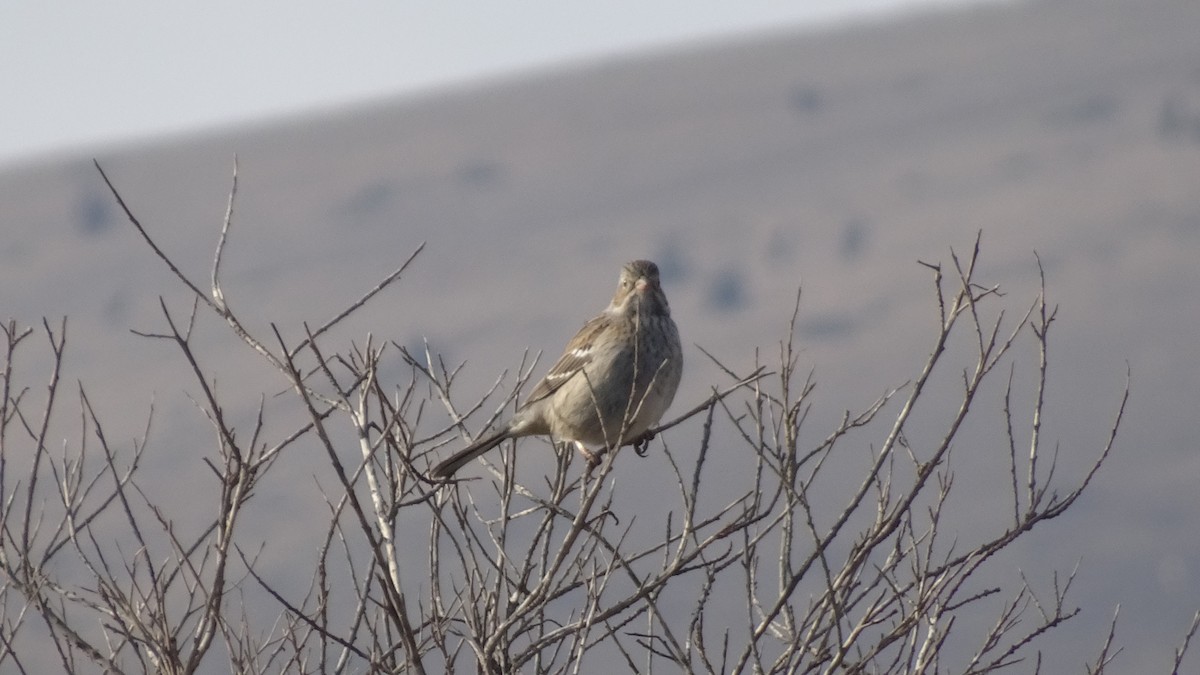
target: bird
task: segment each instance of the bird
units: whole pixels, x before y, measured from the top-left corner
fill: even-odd
[[[658,265],[646,260],[636,260],[623,265],[614,296],[605,311],[586,322],[565,348],[563,353],[507,422],[436,465],[430,473],[435,480],[447,480],[466,464],[508,439],[546,434],[555,440],[573,443],[594,467],[605,450],[644,440],[650,427],[659,421],[674,399],[683,371],[682,351],[679,334],[661,285]]]

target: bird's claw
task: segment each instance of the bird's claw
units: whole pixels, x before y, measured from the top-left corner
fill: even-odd
[[[633,447],[636,454],[640,457],[645,457],[649,449],[649,443],[656,437],[656,433],[652,430],[648,430],[630,442]]]

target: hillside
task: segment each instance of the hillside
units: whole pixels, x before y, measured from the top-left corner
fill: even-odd
[[[643,256],[657,260],[688,351],[682,403],[702,399],[718,376],[693,343],[747,370],[757,346],[772,355],[802,283],[801,342],[821,387],[813,429],[911,377],[926,355],[936,321],[928,270],[916,261],[948,261],[950,246],[965,252],[983,231],[983,278],[1002,285],[1019,306],[1038,292],[1035,250],[1045,267],[1051,301],[1061,307],[1052,373],[1053,437],[1062,439],[1065,471],[1084,466],[1103,440],[1129,365],[1135,395],[1119,449],[1082,503],[1018,564],[1068,569],[1083,558],[1076,596],[1086,607],[1056,658],[1075,672],[1102,641],[1113,608],[1120,603],[1121,672],[1165,672],[1174,646],[1200,603],[1200,461],[1196,408],[1200,388],[1200,4],[1190,0],[1049,0],[997,5],[624,58],[340,112],[104,150],[95,154],[141,220],[196,277],[204,281],[224,211],[235,153],[241,173],[234,229],[226,264],[227,295],[260,329],[276,323],[292,338],[353,300],[425,241],[426,249],[402,285],[357,319],[356,329],[409,345],[427,342],[449,362],[469,361],[459,386],[480,393],[502,370],[516,367],[525,348],[555,355],[580,322],[605,305],[621,261]],[[160,325],[158,297],[181,298],[160,263],[135,238],[86,156],[0,172],[0,304],[23,324],[69,314],[71,374],[89,385],[114,439],[139,435],[152,397],[156,407],[153,471],[201,473],[206,426],[178,386],[189,375],[170,348],[129,334]],[[220,360],[221,386],[250,406],[284,386],[250,356],[235,350]],[[285,477],[278,476],[278,515],[295,508]],[[644,479],[632,468],[621,476],[635,491]]]

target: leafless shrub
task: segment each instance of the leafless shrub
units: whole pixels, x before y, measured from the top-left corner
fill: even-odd
[[[660,427],[676,507],[640,517],[652,536],[620,508],[620,488],[612,478],[619,448],[588,472],[562,451],[552,473],[530,481],[518,470],[511,444],[486,463],[486,479],[437,484],[425,478],[433,453],[454,444],[512,404],[535,364],[521,363],[516,384],[499,405],[487,403],[502,383],[468,406],[457,403],[454,366],[371,338],[338,352],[327,348],[326,334],[400,278],[421,249],[360,299],[297,341],[252,333],[229,305],[220,284],[221,260],[233,220],[237,172],[207,289],[184,274],[109,186],[138,233],[193,297],[184,311],[161,304],[163,329],[142,336],[171,344],[191,370],[216,440],[206,461],[217,484],[208,525],[187,536],[175,528],[170,505],[153,502],[138,483],[144,440],[124,455],[111,446],[82,386],[78,389],[79,441],[51,448],[48,421],[65,406],[60,386],[68,323],[34,329],[7,323],[0,414],[0,503],[3,507],[0,666],[6,673],[44,669],[48,645],[64,672],[509,672],[888,673],[1040,671],[1040,647],[1077,611],[1068,596],[1073,577],[1048,572],[1050,593],[1035,593],[1033,580],[999,584],[987,572],[1003,550],[1072,507],[1113,449],[1129,392],[1120,397],[1109,434],[1088,468],[1066,483],[1041,433],[1054,309],[1042,292],[1017,320],[1009,320],[999,289],[976,280],[979,246],[946,266],[930,264],[938,319],[929,356],[910,383],[891,389],[811,442],[806,434],[815,381],[800,368],[795,332],[800,297],[776,359],[744,373],[723,365],[729,381],[691,402],[695,407]],[[293,552],[294,566],[312,565],[307,593],[290,592],[257,563],[264,543],[245,539],[239,528],[263,476],[288,459],[285,450],[300,442],[323,449],[327,521],[309,530],[308,550]],[[286,431],[267,434],[262,406],[248,435],[235,430],[205,368],[193,326],[214,316],[280,373],[304,419]],[[1009,472],[1001,478],[1006,516],[995,528],[958,529],[948,522],[956,477],[949,465],[969,417],[1001,414]],[[710,451],[745,455],[745,472],[723,477],[725,500],[713,496]],[[16,364],[39,361],[26,350],[42,339],[49,382],[42,391],[24,385]],[[932,380],[948,370],[958,382],[953,406],[929,398]],[[1001,409],[977,406],[983,383],[1008,376]],[[408,368],[405,381],[383,381],[380,365],[394,348]],[[1103,673],[1116,655],[1111,632],[1087,672]],[[1037,362],[1028,367],[1013,356],[1013,346],[1026,339],[1036,346]],[[838,468],[848,452],[866,461],[849,482]],[[671,446],[668,429],[695,432],[686,453]],[[1018,368],[1032,368],[1032,392],[1015,392]],[[1196,628],[1194,621],[1174,659],[1177,671]],[[273,607],[274,622],[260,623],[261,607]],[[951,341],[971,346],[962,362]],[[927,411],[916,443],[914,417]]]

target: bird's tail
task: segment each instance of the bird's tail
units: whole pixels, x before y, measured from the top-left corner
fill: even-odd
[[[483,437],[436,465],[431,472],[431,476],[436,479],[445,479],[450,477],[463,466],[472,460],[495,447],[505,440],[510,437],[507,428],[503,428]]]

